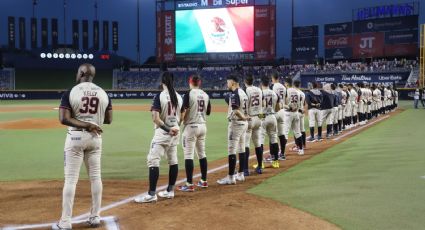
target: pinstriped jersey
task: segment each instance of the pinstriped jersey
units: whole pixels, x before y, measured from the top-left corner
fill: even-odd
[[[262,94],[261,89],[255,86],[250,86],[246,88],[246,94],[248,99],[247,106],[248,115],[251,116],[256,116],[262,113]]]
[[[278,95],[281,107],[282,108],[284,107],[282,106],[286,103],[287,89],[283,84],[279,83],[274,83],[272,87],[272,90]]]
[[[169,92],[166,89],[154,97],[152,107],[151,106],[151,111],[156,111],[160,113],[160,118],[164,123],[166,125],[170,127],[179,126],[181,111],[182,103],[182,99],[180,95],[176,92],[176,94],[178,102],[176,107],[173,107],[171,101]]]
[[[349,99],[351,103],[357,103],[357,100],[358,94],[354,88],[353,87],[350,91],[350,95]]]
[[[186,109],[186,118],[184,121],[184,125],[191,124],[202,124],[206,123],[206,115],[209,115],[211,110],[211,106],[208,94],[206,94],[203,90],[199,89],[192,89],[187,93],[183,96],[183,102],[182,111]]]
[[[373,101],[378,102],[382,101],[381,100],[381,91],[379,89],[375,89],[373,92]]]
[[[273,114],[276,112],[275,110],[277,103],[281,102],[278,96],[273,90],[269,89],[264,89],[263,92],[263,113],[267,115],[272,114]]]
[[[300,107],[301,105],[300,109],[304,109],[306,97],[304,92],[302,90],[298,89],[298,90],[300,94]]]
[[[91,82],[84,82],[75,86],[69,91],[64,94],[61,100],[60,108],[68,109],[71,110],[73,118],[82,121],[87,122],[101,126],[104,122],[105,115],[105,111],[112,109],[111,101],[105,91],[101,88],[95,84]]]

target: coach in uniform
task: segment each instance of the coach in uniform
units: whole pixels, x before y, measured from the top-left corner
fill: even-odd
[[[323,96],[321,92],[318,88],[318,83],[313,81],[312,85],[312,89],[309,90],[306,95],[306,100],[308,108],[309,121],[310,133],[310,137],[306,140],[309,142],[313,142],[315,141],[314,134],[314,130],[316,123],[317,125],[318,130],[318,134],[317,141],[318,141],[322,139],[321,132],[322,134],[322,119],[321,106],[323,98]]]
[[[65,180],[63,190],[62,215],[59,223],[52,226],[52,229],[72,229],[71,221],[76,185],[79,178],[80,168],[84,160],[90,178],[92,199],[91,212],[87,223],[92,227],[96,227],[100,225],[100,212],[103,188],[101,178],[102,129],[99,127],[103,124],[111,124],[112,120],[112,107],[111,102],[104,90],[92,82],[95,75],[95,67],[90,64],[84,64],[79,67],[76,78],[77,85],[63,95],[60,106],[59,113],[59,119],[62,124],[68,126],[68,130],[64,150],[64,166]]]
[[[331,135],[332,131],[333,123],[333,111],[335,100],[335,96],[336,95],[332,94],[331,85],[329,84],[324,84],[322,92],[323,96],[323,100],[321,105],[322,119],[322,125],[325,121],[327,126],[326,138],[329,139]],[[319,136],[321,136],[321,133],[319,133]]]
[[[205,151],[205,142],[207,130],[206,123],[206,116],[211,114],[211,105],[208,94],[203,91],[200,87],[201,83],[200,75],[196,74],[190,77],[189,82],[190,91],[184,95],[182,108],[181,110],[181,114],[184,125],[183,138],[183,145],[186,175],[187,181],[185,185],[179,187],[179,191],[190,192],[194,191],[193,178],[194,163],[193,161],[195,152],[196,152],[199,160],[201,175],[201,179],[197,184],[198,187],[204,188],[208,188],[207,177],[207,159]]]

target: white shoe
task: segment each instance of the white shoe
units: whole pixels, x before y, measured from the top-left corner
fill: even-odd
[[[232,176],[229,175],[221,179],[217,180],[217,183],[221,185],[232,185],[236,184],[235,176],[232,175]]]
[[[299,150],[298,151],[298,155],[300,156],[304,155],[304,151],[305,150],[301,149]]]
[[[137,203],[149,203],[156,202],[158,198],[157,199],[157,195],[152,196],[148,194],[147,195],[138,197],[133,200]]]
[[[71,230],[72,228],[73,227],[65,228],[60,226],[59,223],[56,223],[52,225],[51,228],[53,230]]]
[[[100,217],[98,216],[93,216],[95,217],[90,217],[87,222],[87,223],[90,227],[95,228],[100,226]]]
[[[241,182],[245,181],[245,177],[243,172],[238,173],[235,177],[237,178],[235,178],[236,180]]]
[[[166,190],[162,191],[161,190],[158,194],[159,197],[169,199],[173,199],[174,197],[174,191],[170,191],[170,192]]]

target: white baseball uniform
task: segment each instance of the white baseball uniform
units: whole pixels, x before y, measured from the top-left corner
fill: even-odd
[[[272,86],[272,90],[278,95],[280,103],[280,108],[282,108],[278,111],[277,112],[275,116],[276,116],[277,122],[278,136],[280,136],[284,135],[284,121],[285,113],[284,108],[283,110],[286,100],[287,92],[287,88],[283,85],[280,83],[274,83]]]
[[[246,132],[245,143],[245,147],[249,149],[251,138],[255,147],[260,147],[262,143],[261,138],[261,120],[258,116],[262,113],[262,104],[263,98],[261,89],[255,86],[250,86],[246,88],[246,94],[248,99],[247,104],[247,112],[250,119],[248,122],[248,127]]]
[[[184,158],[193,160],[195,151],[199,159],[202,159],[206,157],[205,150],[205,142],[207,130],[206,125],[206,116],[210,114],[211,110],[211,105],[208,94],[206,94],[203,90],[199,89],[192,89],[184,95],[183,99],[183,103],[182,110],[186,110],[186,114],[184,122],[183,141]]]
[[[65,181],[63,191],[62,215],[58,226],[65,228],[71,228],[71,219],[76,186],[79,178],[80,168],[84,160],[91,183],[92,203],[90,217],[100,216],[100,212],[102,195],[101,166],[102,139],[100,135],[85,131],[87,130],[70,127],[68,129],[64,150],[64,164]],[[70,110],[73,117],[78,120],[91,123],[100,126],[104,123],[105,112],[112,109],[111,102],[106,93],[103,89],[91,82],[86,82],[76,85],[62,96],[60,108]]]
[[[287,108],[284,114],[284,126],[283,135],[285,135],[285,138],[288,139],[289,131],[293,130],[295,138],[297,138],[301,137],[300,124],[299,120],[300,118],[300,113],[298,112],[301,107],[301,95],[298,89],[293,88],[289,88],[287,89],[287,93],[286,102]]]
[[[248,98],[244,91],[239,88],[231,92],[229,100],[228,113],[227,117],[229,121],[228,128],[228,155],[235,155],[238,153],[245,153],[245,138],[247,127],[248,126],[247,121],[242,120],[238,118],[235,114],[235,110],[240,110],[241,114],[247,115],[247,108]]]
[[[305,117],[304,113],[305,101],[305,97],[306,99],[305,93],[301,90],[299,90],[299,92],[301,97],[300,101],[301,99],[301,106],[300,110],[303,112],[300,112],[300,130],[301,132],[305,132],[305,123],[304,119]]]
[[[275,115],[276,113],[275,109],[277,104],[278,104],[280,99],[276,93],[270,89],[265,89],[262,91],[263,95],[263,113],[265,117],[262,125],[264,132],[269,136],[270,144],[274,144],[278,142],[277,131],[277,120]],[[264,143],[264,140],[261,141]]]

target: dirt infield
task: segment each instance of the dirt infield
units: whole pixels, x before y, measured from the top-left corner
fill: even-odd
[[[31,129],[46,129],[59,128],[63,128],[66,126],[61,125],[57,119],[52,119],[39,118],[35,119],[26,119],[11,121],[4,122],[0,122],[0,130],[2,129],[6,130],[10,129],[14,130]]]

